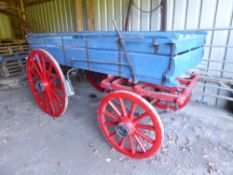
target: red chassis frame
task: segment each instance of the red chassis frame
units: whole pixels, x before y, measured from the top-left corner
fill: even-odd
[[[128,79],[111,76],[109,76],[101,82],[101,87],[111,91],[120,90],[124,90],[133,92],[143,97],[148,100],[154,105],[160,108],[165,110],[169,109],[174,111],[182,108],[186,105],[187,105],[190,100],[191,94],[192,96],[192,91],[198,80],[200,76],[196,73],[191,73],[189,78],[179,78],[176,80],[180,83],[180,87],[171,87],[146,83],[141,83],[135,84],[131,83]]]

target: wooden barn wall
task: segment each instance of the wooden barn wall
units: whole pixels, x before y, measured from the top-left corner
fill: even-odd
[[[5,40],[12,39],[13,35],[12,36],[12,31],[11,22],[9,17],[0,13],[0,40]]]
[[[25,8],[28,21],[31,27],[33,32],[73,32],[74,30],[74,9],[73,0],[52,0],[50,1],[33,5],[26,6],[26,8]],[[28,0],[24,0],[25,4],[26,4]]]

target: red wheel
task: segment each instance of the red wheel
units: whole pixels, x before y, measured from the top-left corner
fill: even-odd
[[[50,115],[55,118],[63,114],[66,110],[68,103],[68,98],[65,91],[64,83],[65,79],[60,67],[54,58],[47,51],[43,50],[34,50],[29,53],[27,63],[26,62],[28,79],[31,90],[36,101],[43,111],[44,111]]]
[[[99,119],[98,117],[99,124],[103,134],[112,146],[116,148],[120,152],[128,156],[133,158],[140,159],[146,158],[154,154],[159,148],[162,142],[164,134],[163,130],[163,126],[157,113],[150,103],[138,95],[134,93],[126,91],[116,91],[111,93],[104,97],[100,104],[98,112]]]
[[[107,75],[105,74],[103,74],[95,72],[88,71],[87,75],[87,79],[90,81],[91,85],[97,89],[98,90],[102,92],[104,92],[105,89],[100,86],[101,81],[107,78]]]

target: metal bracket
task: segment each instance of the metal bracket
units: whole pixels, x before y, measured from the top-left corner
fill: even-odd
[[[152,43],[155,47],[155,52],[158,53],[160,48],[160,46],[157,42],[157,41],[155,37],[152,39]]]
[[[167,75],[172,67],[174,63],[173,64],[174,52],[175,44],[173,43],[171,43],[171,55],[170,53],[169,63],[167,68],[163,74],[162,77],[162,85],[165,85],[165,83],[167,79]]]
[[[70,78],[70,73],[74,71],[78,71],[77,70],[76,68],[71,68],[73,69],[68,70],[66,75],[67,79],[65,81],[65,89],[67,96],[71,96],[75,94],[72,84]]]
[[[67,96],[71,96],[75,94],[72,84],[70,80],[65,80],[65,89]]]

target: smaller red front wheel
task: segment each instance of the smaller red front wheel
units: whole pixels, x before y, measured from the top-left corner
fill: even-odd
[[[87,74],[87,78],[93,87],[94,87],[98,90],[102,92],[104,92],[105,89],[100,86],[100,85],[102,81],[103,80],[107,78],[107,75],[105,74],[94,72],[88,71]]]
[[[129,157],[139,159],[147,158],[157,152],[163,140],[164,135],[163,126],[159,117],[152,105],[140,96],[132,92],[124,91],[117,91],[110,93],[103,98],[100,104],[98,111],[98,119],[101,130],[103,134],[108,141],[115,149]]]

